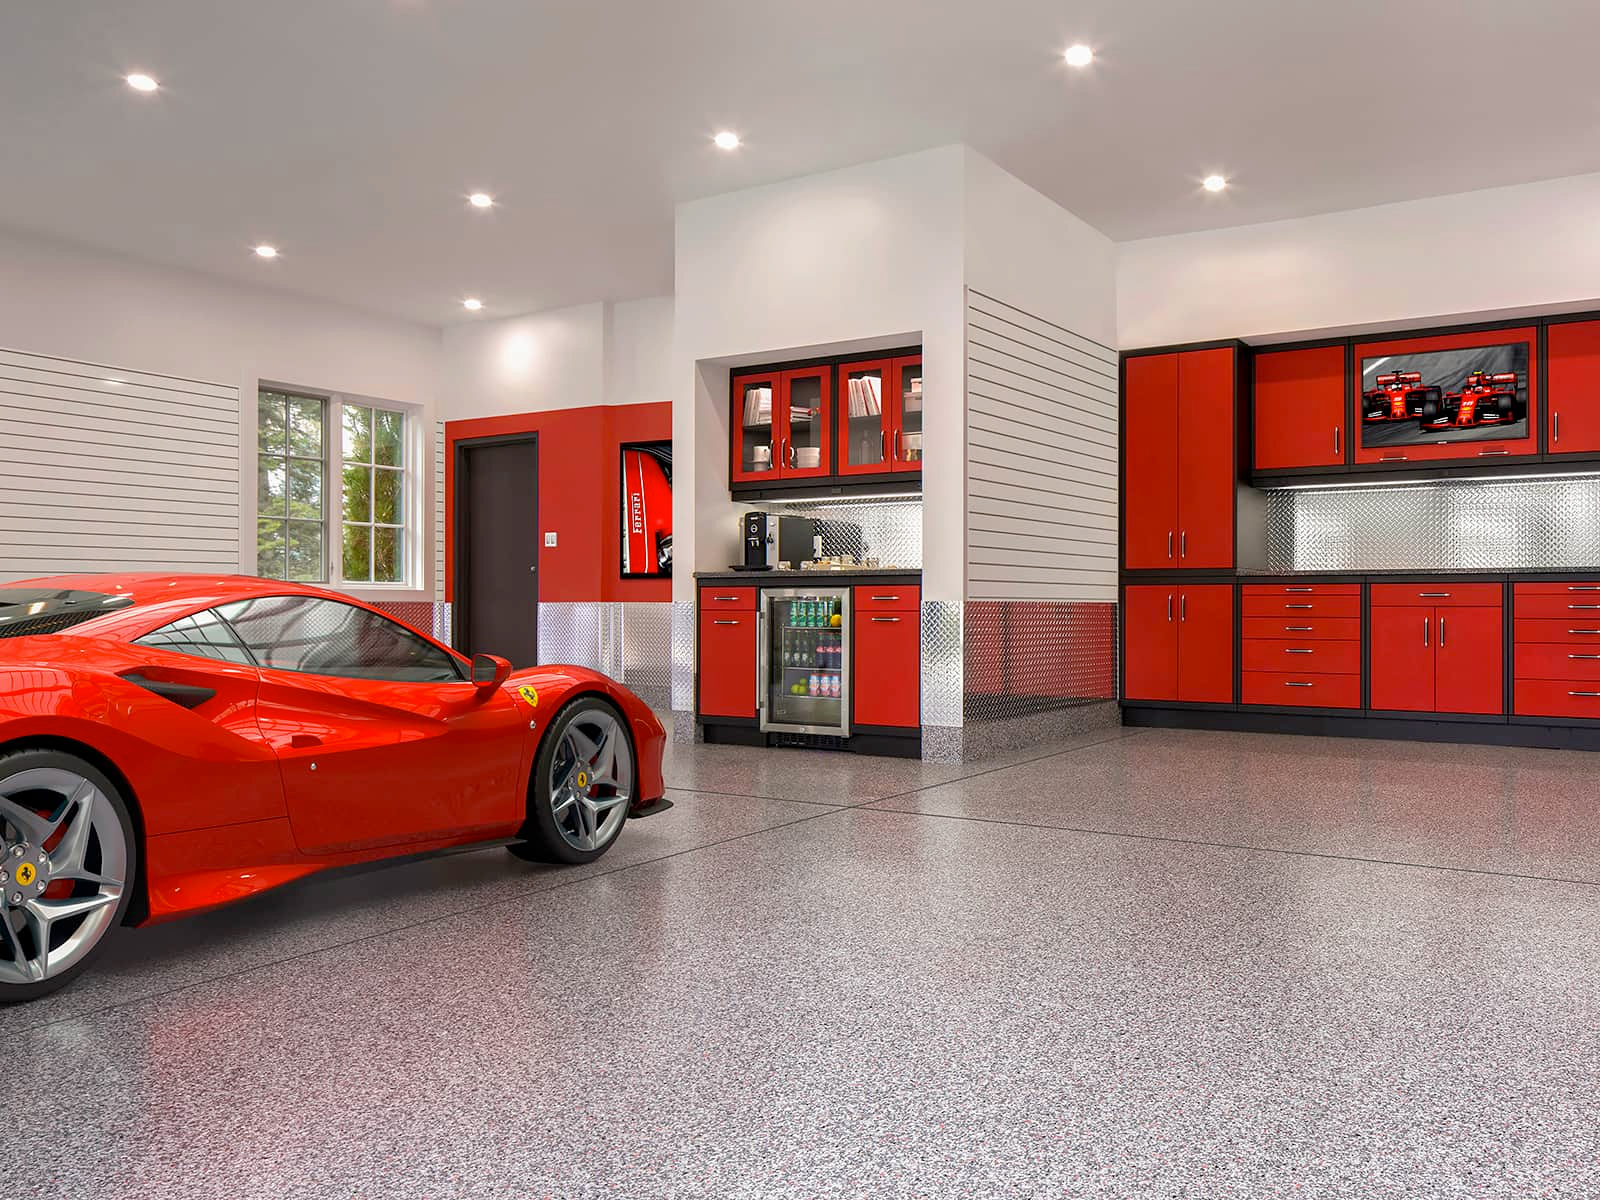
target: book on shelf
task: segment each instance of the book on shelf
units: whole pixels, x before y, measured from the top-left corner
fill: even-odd
[[[881,380],[876,376],[869,376],[850,377],[849,381],[848,415],[853,418],[881,415]]]
[[[770,386],[746,387],[744,394],[743,424],[748,427],[772,424],[772,390]]]

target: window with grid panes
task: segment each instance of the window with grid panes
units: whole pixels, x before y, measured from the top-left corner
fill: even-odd
[[[342,409],[342,503],[341,576],[345,582],[397,583],[404,579],[405,547],[405,459],[404,416],[400,412],[344,402]]]
[[[308,582],[321,582],[326,578],[325,533],[325,439],[328,402],[324,399],[262,389],[258,396],[258,420],[257,571],[265,577]]]

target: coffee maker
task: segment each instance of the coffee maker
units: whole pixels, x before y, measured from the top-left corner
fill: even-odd
[[[812,518],[788,515],[774,516],[764,512],[747,512],[741,519],[742,562],[732,565],[735,571],[763,571],[776,569],[783,562],[787,562],[791,569],[798,569],[801,563],[815,558],[819,552],[817,540],[821,523]]]
[[[772,539],[769,533],[769,515],[764,512],[747,512],[741,519],[742,561],[733,565],[733,570],[762,571],[770,569],[771,547]]]

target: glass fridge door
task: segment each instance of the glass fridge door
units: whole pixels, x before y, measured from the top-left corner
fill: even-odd
[[[849,592],[844,589],[786,589],[763,591],[765,630],[762,647],[763,702],[761,728],[832,736],[848,736],[850,691],[849,634]]]

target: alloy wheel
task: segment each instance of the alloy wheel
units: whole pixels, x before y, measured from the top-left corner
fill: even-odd
[[[0,781],[0,984],[39,984],[68,970],[90,953],[117,919],[127,881],[129,850],[125,829],[108,795],[93,781],[69,769],[49,767],[25,770]]]
[[[561,733],[552,762],[550,806],[557,831],[568,846],[580,851],[593,851],[608,845],[625,819],[634,787],[633,755],[628,737],[616,715],[599,708],[580,712]]]

